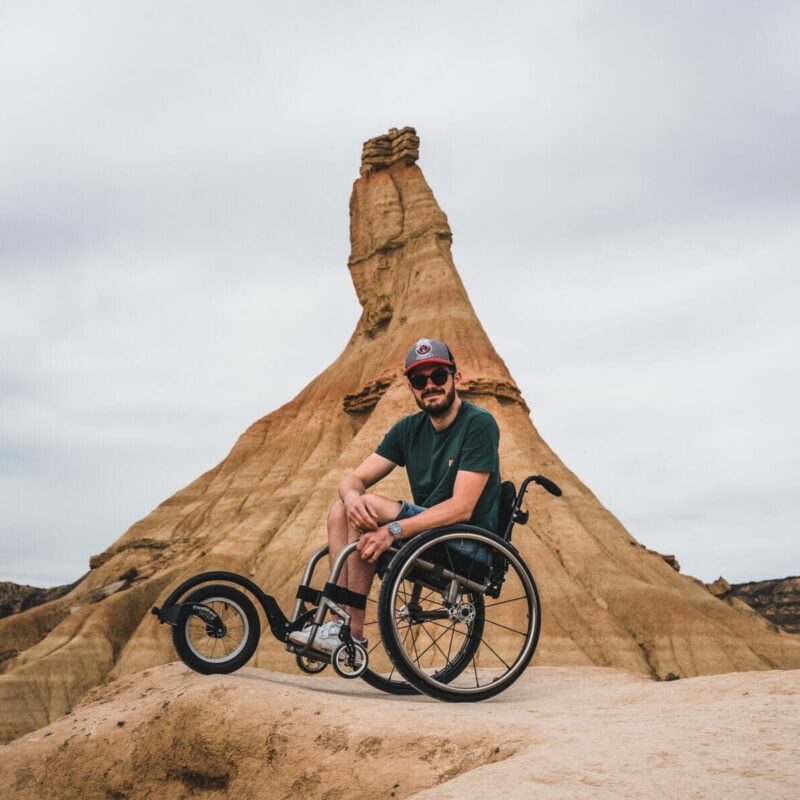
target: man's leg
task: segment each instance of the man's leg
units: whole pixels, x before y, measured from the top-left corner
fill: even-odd
[[[377,567],[377,563],[370,563],[362,558],[356,550],[348,559],[347,570],[347,588],[356,593],[368,595]],[[382,525],[395,519],[401,510],[402,504],[398,501],[392,500],[379,495],[371,494],[371,498],[379,516],[378,524]],[[351,635],[357,639],[362,638],[365,613],[364,609],[356,609],[349,606],[348,611],[351,616]],[[348,542],[355,542],[363,533],[353,528],[345,518],[347,525]]]
[[[331,568],[344,547],[348,542],[348,523],[344,503],[338,498],[331,506],[328,517],[329,558]],[[348,566],[349,558],[343,565],[336,585],[347,588]]]

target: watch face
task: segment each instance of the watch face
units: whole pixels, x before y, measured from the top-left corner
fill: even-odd
[[[397,522],[393,522],[388,526],[389,533],[396,537],[397,537],[401,534],[402,530],[401,526]]]

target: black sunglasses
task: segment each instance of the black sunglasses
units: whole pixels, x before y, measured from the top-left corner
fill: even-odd
[[[429,379],[437,386],[442,386],[447,382],[448,378],[453,371],[440,367],[429,374],[420,374],[416,373],[409,376],[409,380],[413,388],[417,390],[423,390],[426,386]]]

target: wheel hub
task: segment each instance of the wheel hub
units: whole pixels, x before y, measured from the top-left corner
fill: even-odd
[[[472,602],[463,602],[452,605],[448,608],[448,615],[451,620],[455,622],[469,624],[475,619],[476,610]]]

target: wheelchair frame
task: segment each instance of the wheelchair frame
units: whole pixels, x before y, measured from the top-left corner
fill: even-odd
[[[344,564],[356,548],[356,541],[345,546],[333,564],[323,590],[312,589],[311,584],[316,565],[330,551],[327,545],[315,550],[306,563],[290,617],[284,614],[274,597],[264,592],[255,582],[244,576],[228,571],[209,571],[187,578],[171,592],[160,607],[154,606],[151,611],[161,623],[173,626],[173,636],[185,627],[190,617],[197,617],[205,626],[206,635],[213,638],[224,638],[227,628],[221,617],[201,600],[181,599],[194,587],[219,581],[245,589],[255,597],[263,610],[271,632],[296,657],[299,668],[310,673],[321,671],[330,662],[338,675],[347,678],[362,677],[368,670],[369,657],[367,651],[351,635],[351,616],[343,606],[365,609],[368,597],[336,585]],[[381,558],[388,554],[390,562],[413,543],[432,539],[434,548],[438,539],[452,538],[453,531],[461,532],[469,539],[499,548],[498,538],[507,545],[510,558],[518,558],[524,570],[530,574],[521,557],[509,543],[514,524],[527,522],[528,513],[521,508],[528,485],[534,481],[556,497],[562,495],[559,487],[544,476],[534,475],[526,477],[517,493],[509,481],[502,486],[506,496],[506,506],[501,505],[500,533],[496,534],[465,524],[445,526],[412,537],[397,548],[394,544]],[[498,598],[504,577],[500,577],[496,585],[472,580],[457,573],[451,558],[450,569],[440,563],[422,558],[414,561],[414,567],[435,576],[437,584],[446,581],[451,595],[458,588]],[[399,683],[395,686],[385,685],[385,679],[372,675],[377,681],[365,677],[372,685],[389,692],[408,693],[419,690],[440,697],[442,684],[418,669],[407,669],[397,662],[385,646],[390,659],[415,688]],[[343,643],[330,654],[314,649],[314,641],[329,610],[344,620],[339,636]],[[193,669],[206,673],[222,673],[235,671],[253,655],[261,633],[258,629],[243,662],[229,665],[223,660],[204,663],[190,663],[178,649],[178,654]],[[310,625],[308,641],[303,645],[292,643],[288,636]],[[459,690],[453,689],[454,694],[440,699],[471,699],[457,696]],[[538,595],[531,575],[532,590],[538,603]],[[250,599],[243,594],[241,598],[252,606]],[[537,645],[538,629],[531,649]],[[526,665],[533,655],[526,652]],[[306,602],[315,606],[306,610]]]

